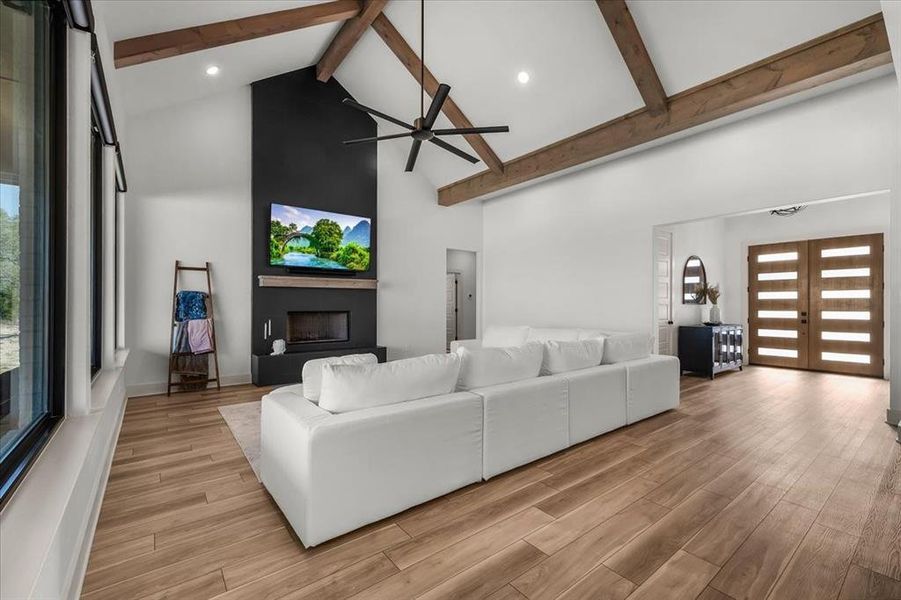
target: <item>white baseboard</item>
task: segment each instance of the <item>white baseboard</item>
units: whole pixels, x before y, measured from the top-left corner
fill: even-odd
[[[154,383],[134,384],[127,386],[127,398],[144,396],[163,394],[167,391],[167,382],[156,382]],[[231,375],[223,375],[220,382],[222,387],[249,384],[252,380],[250,372],[245,374]],[[211,384],[207,387],[215,387],[215,384]]]

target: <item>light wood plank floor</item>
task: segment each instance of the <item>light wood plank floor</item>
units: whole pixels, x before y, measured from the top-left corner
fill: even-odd
[[[901,598],[901,448],[884,420],[889,384],[880,380],[766,368],[750,368],[709,380],[683,377],[681,408],[598,438],[486,482],[476,484],[308,551],[303,548],[253,474],[216,407],[258,399],[265,390],[244,386],[221,391],[132,399],[128,403],[84,583],[84,599],[178,598],[187,599],[489,598],[493,600],[592,599],[836,599]]]

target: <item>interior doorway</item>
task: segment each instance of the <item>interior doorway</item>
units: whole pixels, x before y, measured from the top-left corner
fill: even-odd
[[[888,377],[892,361],[889,334],[893,316],[888,300],[892,274],[887,265],[893,243],[890,236],[891,194],[880,191],[798,205],[659,225],[654,228],[651,241],[654,246],[649,262],[653,266],[646,297],[653,310],[650,328],[659,334],[671,309],[676,332],[683,327],[697,327],[711,320],[712,303],[699,304],[686,301],[680,276],[689,259],[700,258],[706,270],[706,282],[719,288],[718,307],[723,324],[743,326],[742,344],[744,360],[749,363],[791,367]],[[798,318],[788,323],[751,323],[758,310],[789,310],[786,294],[768,294],[769,308],[751,306],[752,261],[748,259],[754,247],[769,246],[767,253],[793,252],[798,248],[778,247],[790,241],[838,240],[848,248],[858,248],[868,243],[845,244],[853,238],[863,239],[872,234],[881,234],[882,242],[873,242],[870,255],[831,256],[842,248],[807,247],[808,259],[800,261],[809,271],[810,286],[814,284],[814,270],[840,271],[824,278],[818,292],[807,291],[807,308],[797,308]],[[808,325],[807,335],[821,338],[815,351],[822,362],[826,351],[826,365],[813,366],[808,356],[807,368],[791,363],[791,357],[777,356],[795,348],[787,338],[769,336],[751,341],[751,333],[760,330],[799,330],[798,325]],[[866,269],[865,260],[880,260],[881,280],[869,287],[869,299],[860,285],[862,278],[843,278],[841,269]],[[825,303],[819,311],[830,311],[829,318],[821,320],[817,334],[812,333],[811,292]],[[662,231],[672,232],[672,264],[668,266],[663,258],[664,239],[656,239]],[[672,270],[673,279],[670,305],[658,297],[667,280],[668,270]],[[815,260],[843,265],[811,267],[809,254],[824,251],[828,254]],[[758,353],[751,357],[751,347],[775,349],[776,353],[766,360]],[[801,288],[779,289],[759,289],[763,292],[799,292],[799,300],[803,294]],[[794,269],[777,269],[778,262],[762,263],[774,272],[790,272]],[[837,312],[853,312],[856,318],[839,320]],[[807,312],[808,323],[800,323],[801,312]],[[680,352],[677,334],[674,345],[676,354]],[[810,353],[810,344],[804,344],[803,353]],[[870,312],[870,319],[862,320],[865,312]]]
[[[752,364],[789,367],[858,375],[881,376],[884,370],[883,355],[884,316],[883,307],[883,264],[884,248],[883,233],[755,245],[748,248],[748,272],[750,359]]]
[[[446,263],[446,341],[448,349],[451,341],[477,338],[477,252],[452,249],[448,249]]]
[[[675,332],[673,310],[673,233],[665,229],[657,229],[654,234],[655,282],[657,317],[656,337],[657,341],[657,353],[663,355],[676,355]]]

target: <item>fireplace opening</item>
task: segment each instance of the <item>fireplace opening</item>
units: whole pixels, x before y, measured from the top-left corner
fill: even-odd
[[[287,313],[286,342],[290,344],[297,344],[331,342],[343,342],[349,340],[349,311],[301,311]]]

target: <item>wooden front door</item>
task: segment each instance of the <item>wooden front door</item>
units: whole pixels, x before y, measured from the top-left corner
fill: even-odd
[[[749,248],[749,287],[750,363],[756,364],[875,376],[883,375],[883,234],[871,234],[753,246]]]
[[[808,241],[796,241],[791,242],[753,246],[749,248],[749,360],[754,364],[808,369],[809,298],[808,293]]]
[[[883,301],[883,234],[875,234],[816,240],[810,241],[810,290],[811,304],[810,369],[874,376],[882,376],[884,355],[883,336],[884,324]]]

